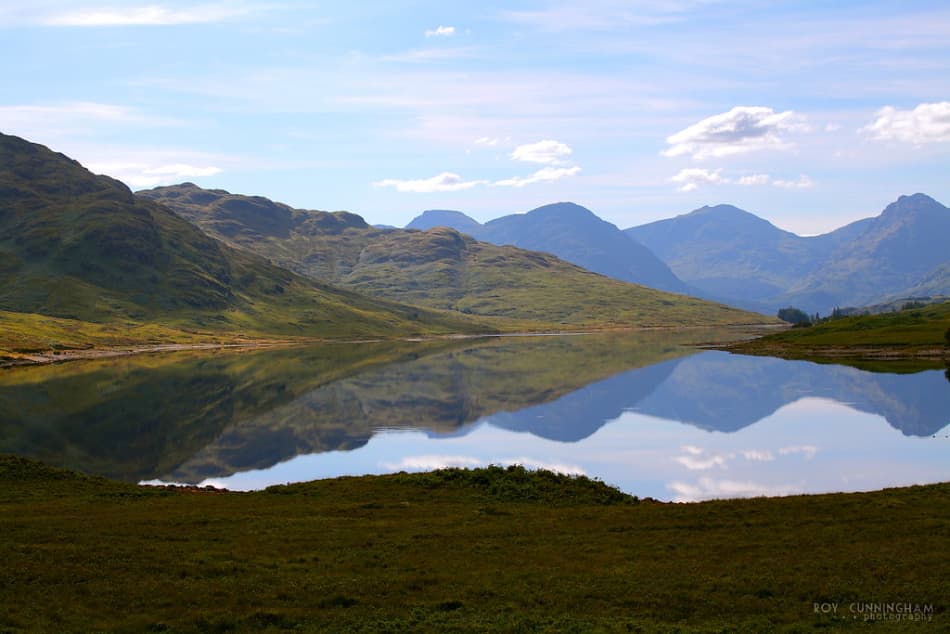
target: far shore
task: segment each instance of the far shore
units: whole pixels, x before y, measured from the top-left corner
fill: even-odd
[[[419,342],[451,339],[455,340],[514,337],[573,336],[612,332],[701,330],[714,329],[746,331],[751,339],[777,328],[774,324],[740,324],[716,327],[702,326],[628,326],[609,328],[481,333],[476,334],[462,333],[410,336],[395,338],[380,337],[376,338],[344,339],[311,338],[234,340],[223,342],[146,344],[80,348],[19,353],[15,358],[0,358],[0,369],[64,363],[72,361],[102,359],[147,354],[188,351],[215,351],[224,350],[237,352],[270,348],[280,348],[327,344],[357,344],[396,340],[411,342]],[[704,347],[720,347],[721,341],[698,344]]]
[[[868,345],[814,345],[804,346],[772,341],[751,340],[716,347],[718,349],[739,354],[762,356],[770,356],[793,360],[825,360],[829,361],[849,359],[854,360],[906,360],[910,359],[933,360],[950,360],[950,346]]]

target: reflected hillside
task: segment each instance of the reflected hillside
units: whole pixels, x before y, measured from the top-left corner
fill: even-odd
[[[638,367],[644,367],[693,352],[680,344],[697,338],[697,332],[674,333],[669,332],[548,337],[494,338],[368,370],[323,386],[283,406],[228,428],[212,443],[162,479],[183,482],[195,482],[244,470],[265,468],[298,455],[358,448],[381,429],[417,429],[452,435],[467,424],[489,415],[519,411],[539,403],[561,402],[565,396],[601,379]]]
[[[28,456],[53,464],[118,479],[137,481],[175,473],[229,473],[240,467],[266,466],[298,454],[359,447],[378,429],[397,427],[450,431],[487,414],[520,409],[536,403],[549,401],[607,376],[690,352],[676,344],[684,338],[703,337],[695,331],[685,334],[510,338],[324,345],[319,347],[228,353],[178,353],[5,370],[0,375],[0,452]]]
[[[630,407],[636,411],[665,419],[677,420],[715,431],[732,432],[752,424],[770,415],[780,408],[805,396],[824,397],[850,406],[855,409],[884,417],[890,425],[906,435],[923,436],[931,435],[950,423],[950,388],[939,370],[899,374],[866,371],[847,366],[738,355],[712,351],[669,363],[674,366],[668,379],[650,395]]]
[[[477,421],[559,442],[578,442],[629,410],[714,431],[733,432],[753,424],[805,396],[822,397],[883,417],[905,435],[928,436],[950,423],[950,389],[941,370],[904,374],[873,373],[849,367],[697,350],[682,344],[722,337],[698,331],[636,333],[322,345],[318,347],[225,353],[178,353],[9,370],[0,373],[0,452],[33,457],[51,464],[130,481],[155,479],[193,482],[253,469],[264,469],[299,455],[357,449],[383,429],[414,429],[438,436],[466,435]]]
[[[628,410],[689,424],[711,431],[735,432],[768,417],[781,408],[806,396],[827,398],[885,418],[889,424],[906,435],[928,436],[950,423],[950,388],[939,370],[897,374],[865,371],[851,367],[707,351],[702,353],[628,371],[589,385],[554,402],[537,405],[520,411],[491,416],[490,423],[506,429],[531,433],[544,438],[566,442],[576,442],[593,434],[602,426]]]
[[[56,465],[117,479],[136,481],[169,472],[220,435],[224,429],[267,413],[324,385],[370,368],[445,349],[458,343],[442,341],[429,343],[402,343],[332,344],[315,348],[217,353],[176,353],[5,370],[0,373],[0,453],[23,455]]]

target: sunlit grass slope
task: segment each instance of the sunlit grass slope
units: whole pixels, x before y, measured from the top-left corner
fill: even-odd
[[[0,135],[0,310],[100,323],[130,322],[135,326],[160,323],[163,327],[278,335],[333,337],[486,330],[470,320],[367,297],[298,276],[246,251],[236,250],[214,240],[160,204],[135,197],[124,185],[107,177],[93,175],[73,160],[15,136]]]

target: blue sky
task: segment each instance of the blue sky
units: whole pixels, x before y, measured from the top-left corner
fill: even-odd
[[[923,192],[950,204],[950,5],[945,2],[761,2],[717,0],[534,2],[241,2],[0,0],[0,131],[38,141],[136,189],[185,181],[238,193],[263,195],[302,208],[355,211],[371,222],[402,225],[426,208],[458,209],[482,221],[561,200],[576,201],[623,228],[690,211],[705,204],[732,203],[800,234],[820,233],[879,212],[901,194]]]

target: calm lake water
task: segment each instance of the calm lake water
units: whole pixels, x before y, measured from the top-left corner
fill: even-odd
[[[902,367],[898,373],[700,350],[689,343],[721,339],[721,333],[678,332],[542,337],[509,337],[480,340],[325,345],[320,347],[235,353],[178,353],[0,371],[0,451],[122,480],[206,484],[244,490],[333,476],[517,463],[596,477],[636,495],[681,501],[726,497],[865,490],[950,480],[950,383],[944,368]]]

